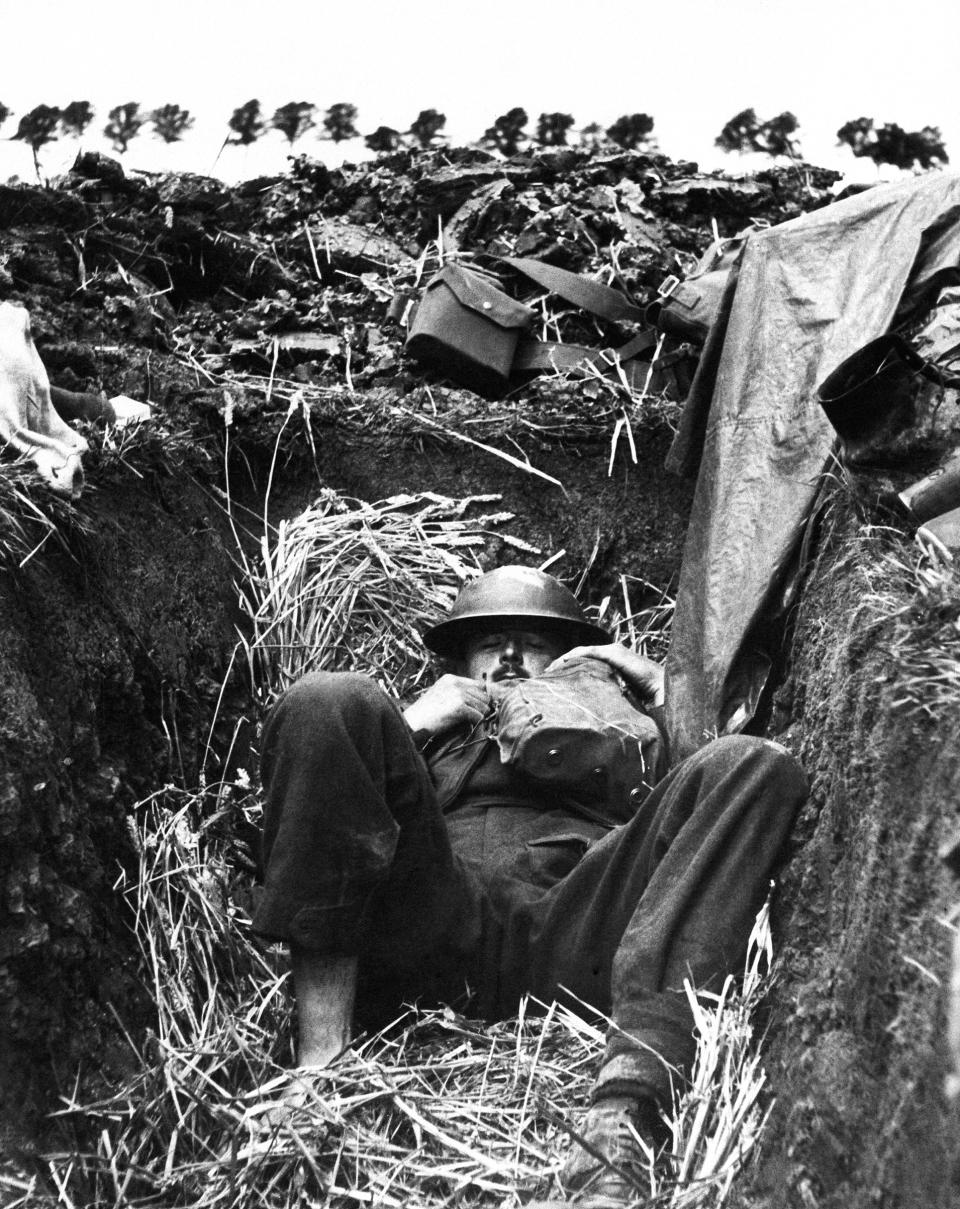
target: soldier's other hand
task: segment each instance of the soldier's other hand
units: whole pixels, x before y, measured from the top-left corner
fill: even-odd
[[[413,731],[426,731],[432,734],[438,734],[462,723],[473,725],[480,721],[488,712],[491,703],[485,687],[480,681],[452,674],[445,674],[415,702],[404,710],[404,718]]]
[[[566,652],[553,662],[547,670],[561,668],[570,660],[576,657],[588,657],[602,661],[622,675],[647,706],[661,706],[664,701],[664,672],[661,665],[618,643],[578,646]]]

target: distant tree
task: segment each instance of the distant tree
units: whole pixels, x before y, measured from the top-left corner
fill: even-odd
[[[150,119],[156,136],[162,139],[165,143],[170,144],[181,140],[184,133],[194,125],[195,118],[188,111],[175,104],[167,104],[151,111]]]
[[[328,138],[336,143],[359,137],[359,132],[356,127],[357,107],[352,104],[340,102],[334,104],[327,110],[323,119],[323,125],[325,133],[322,137]]]
[[[420,112],[417,118],[411,125],[409,132],[421,148],[428,148],[440,134],[446,123],[446,116],[435,109],[427,109]]]
[[[262,116],[261,106],[258,99],[252,99],[233,111],[228,123],[230,133],[227,137],[226,142],[245,146],[249,146],[263,134],[266,126]]]
[[[38,153],[41,147],[51,142],[56,138],[62,112],[59,108],[41,104],[21,117],[14,139],[27,143],[32,151],[35,169],[39,180],[40,173]]]
[[[939,127],[924,126],[921,130],[908,134],[908,147],[914,158],[914,162],[919,168],[924,169],[943,166],[949,163],[949,157],[946,150],[942,134]]]
[[[365,137],[364,141],[367,147],[376,152],[389,152],[397,150],[401,146],[402,138],[400,132],[392,128],[380,125],[372,134]]]
[[[734,115],[724,126],[715,140],[715,145],[725,151],[729,152],[755,150],[760,124],[754,109],[748,108]]]
[[[570,114],[555,112],[553,113],[540,113],[537,123],[536,141],[543,146],[562,146],[567,144],[567,133],[574,123],[574,117]]]
[[[856,157],[870,157],[870,145],[876,143],[876,132],[873,118],[861,117],[847,122],[836,131],[838,145],[848,145]]]
[[[527,137],[524,128],[528,121],[527,112],[522,108],[516,107],[495,119],[494,124],[483,133],[482,143],[494,147],[505,155],[517,154],[521,140]]]
[[[908,132],[895,123],[887,123],[877,128],[872,118],[862,117],[845,123],[837,132],[838,145],[848,145],[856,157],[872,159],[878,167],[882,162],[906,170],[923,170],[946,165],[949,161],[940,127],[926,126],[918,131]]]
[[[760,130],[761,149],[773,157],[785,155],[795,158],[799,151],[799,145],[794,136],[799,126],[798,120],[792,112],[784,111],[762,124]]]
[[[876,130],[877,139],[872,149],[873,153],[872,157],[877,164],[884,162],[900,168],[907,169],[914,166],[914,158],[912,153],[911,138],[903,128],[895,123],[887,123]]]
[[[646,113],[634,113],[620,116],[605,132],[614,143],[627,150],[634,150],[647,143],[654,127],[654,118]]]
[[[115,150],[121,155],[126,152],[130,141],[137,136],[147,120],[147,116],[140,112],[139,103],[129,102],[111,109],[108,114],[108,122],[103,132]]]
[[[12,111],[4,104],[0,101],[0,126],[11,116]]]
[[[317,106],[307,102],[290,102],[276,109],[270,123],[272,127],[280,131],[286,138],[291,146],[309,129],[315,125],[314,118]]]
[[[752,107],[738,113],[726,123],[715,140],[715,145],[728,152],[761,152],[771,156],[788,155],[793,157],[798,154],[799,146],[794,136],[799,124],[795,115],[788,110],[762,123]]]
[[[594,150],[602,147],[607,140],[607,134],[602,124],[594,121],[581,128],[579,132],[579,139],[581,146]]]
[[[94,116],[94,111],[89,101],[73,101],[64,108],[61,114],[60,123],[62,131],[65,135],[80,138],[92,121]]]

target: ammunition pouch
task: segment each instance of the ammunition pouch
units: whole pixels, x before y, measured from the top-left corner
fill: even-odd
[[[429,281],[409,321],[405,350],[413,359],[462,385],[490,397],[502,396],[514,384],[547,372],[595,372],[624,379],[632,388],[643,387],[652,372],[661,375],[657,381],[650,381],[650,390],[662,389],[665,376],[680,359],[688,359],[689,345],[655,362],[640,360],[640,355],[658,344],[658,333],[647,327],[618,348],[597,349],[577,344],[537,340],[528,335],[536,312],[508,296],[490,274],[450,262]],[[533,259],[508,257],[501,261],[570,303],[609,322],[643,323],[645,312],[621,292],[587,278]]]

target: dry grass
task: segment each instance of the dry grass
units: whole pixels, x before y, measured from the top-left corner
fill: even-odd
[[[68,550],[68,535],[73,532],[89,530],[89,522],[73,502],[53,492],[28,459],[21,457],[0,465],[0,569],[18,569],[23,567],[51,541]]]
[[[960,564],[942,547],[919,538],[912,545],[899,530],[883,526],[864,526],[856,536],[852,547],[868,586],[861,603],[862,616],[872,640],[888,651],[894,671],[892,705],[908,714],[924,715],[932,719],[957,708],[960,697]]]
[[[447,611],[463,581],[477,572],[476,552],[489,538],[493,528],[512,518],[508,512],[491,512],[468,518],[472,506],[498,502],[497,495],[454,500],[429,492],[394,497],[373,503],[345,499],[327,489],[311,507],[289,522],[281,522],[275,533],[267,529],[261,543],[261,565],[248,567],[239,591],[251,621],[252,638],[245,646],[252,682],[264,702],[312,670],[347,670],[368,673],[396,697],[415,691],[426,671],[426,652],[417,634],[417,624],[438,618]]]
[[[9,1209],[66,1206],[188,1206],[192,1209],[291,1206],[515,1206],[551,1192],[604,1046],[602,1030],[561,1007],[526,1002],[513,1020],[488,1026],[449,1011],[408,1012],[382,1033],[361,1042],[312,1087],[301,1108],[273,1122],[270,1111],[288,1077],[290,1026],[283,961],[277,949],[261,950],[250,936],[231,833],[233,816],[257,808],[248,788],[239,784],[192,796],[168,789],[141,804],[137,816],[138,873],[122,889],[130,904],[141,953],[143,974],[157,1003],[156,1030],[134,1046],[137,1074],[96,1102],[70,1101],[59,1116],[73,1144],[47,1156],[32,1180],[5,1180]],[[718,997],[691,997],[701,1038],[692,1084],[672,1120],[674,1160],[650,1173],[653,1204],[717,1209],[759,1135],[764,1118],[758,1100],[763,1081],[749,1019],[770,962],[766,914],[759,919],[741,992],[731,979]]]
[[[596,611],[588,610],[598,623],[607,627],[615,640],[652,659],[662,662],[666,656],[676,600],[667,589],[658,588],[640,577],[621,575],[618,592],[604,599]],[[634,601],[637,595],[648,598],[654,594],[658,598],[654,604],[636,607]]]
[[[186,361],[208,385],[244,402],[237,407],[237,418],[273,416],[279,421],[290,408],[301,408],[315,424],[334,423],[340,431],[374,430],[395,444],[398,440],[427,441],[448,447],[466,436],[529,460],[542,448],[610,442],[618,421],[625,415],[634,433],[675,429],[682,406],[662,393],[636,390],[614,378],[593,374],[586,379],[570,371],[544,375],[501,400],[485,400],[469,391],[443,386],[423,386],[407,393],[376,381],[326,386],[304,383],[275,372],[266,375],[207,368],[197,360]]]
[[[0,569],[21,569],[48,544],[55,543],[68,553],[72,551],[71,539],[78,534],[92,534],[97,525],[95,495],[99,486],[111,479],[129,477],[143,479],[145,470],[158,469],[171,476],[181,474],[191,458],[197,456],[197,439],[186,431],[172,430],[159,418],[148,423],[124,427],[81,424],[90,445],[82,460],[86,482],[80,499],[74,502],[54,492],[25,455],[0,463]]]

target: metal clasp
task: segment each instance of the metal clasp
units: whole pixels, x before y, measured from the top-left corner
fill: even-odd
[[[669,275],[661,284],[657,290],[657,294],[661,299],[665,299],[672,295],[681,282],[681,279],[675,275]]]

